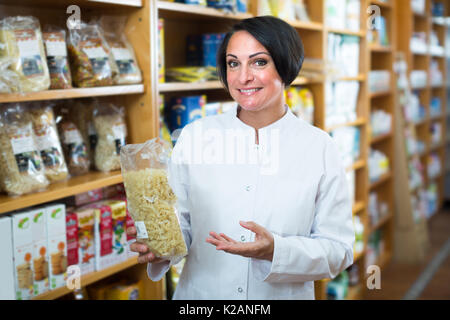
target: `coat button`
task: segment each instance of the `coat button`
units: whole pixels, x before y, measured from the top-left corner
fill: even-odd
[[[240,287],[238,287],[238,292],[241,293],[243,292],[243,289]]]
[[[246,191],[250,191],[251,190],[251,186],[246,186],[245,189]]]
[[[245,236],[243,235],[241,235],[241,241],[245,241]]]

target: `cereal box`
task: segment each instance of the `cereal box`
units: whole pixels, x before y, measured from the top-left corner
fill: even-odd
[[[12,218],[6,216],[1,218],[0,219],[0,257],[1,255],[0,264],[1,283],[0,290],[0,300],[13,300],[16,298],[15,289],[14,267],[13,258],[14,254],[13,247],[12,220]]]
[[[33,295],[33,265],[32,261],[33,255],[33,247],[32,218],[29,212],[24,212],[22,213],[16,213],[12,216],[13,222],[13,235],[14,257],[15,284],[16,292],[16,300],[25,300],[30,299]]]
[[[78,245],[79,250],[78,252],[79,264],[81,271],[81,275],[86,274],[95,271],[95,244],[94,213],[95,213],[93,208],[80,208],[75,211],[78,221]]]
[[[34,297],[49,290],[49,275],[48,252],[47,247],[48,243],[47,238],[47,216],[44,208],[38,208],[40,209],[31,210],[30,214],[33,238],[33,259],[34,281]]]
[[[47,245],[49,260],[49,289],[52,290],[64,286],[67,279],[67,256],[66,233],[66,212],[64,204],[56,204],[45,207],[47,219],[47,232],[48,240]]]
[[[78,229],[78,219],[77,214],[72,211],[74,209],[67,209],[66,218],[66,231],[67,253],[67,258],[68,266],[75,265],[79,265]]]
[[[110,200],[105,202],[105,204],[109,205],[111,209],[112,214],[113,226],[113,248],[114,256],[115,263],[119,263],[125,261],[127,258],[126,245],[127,247],[127,238],[126,231],[127,215],[126,202],[119,200]]]

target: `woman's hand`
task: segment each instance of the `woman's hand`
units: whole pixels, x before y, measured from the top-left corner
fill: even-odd
[[[139,253],[138,262],[141,263],[155,263],[162,262],[164,259],[156,257],[154,253],[151,252],[149,248],[146,244],[142,243],[137,240],[137,241],[131,244],[130,247],[131,251]],[[129,236],[136,237],[137,233],[137,232],[135,227],[130,227],[126,229]]]
[[[222,233],[218,234],[214,232],[210,232],[210,236],[205,241],[215,246],[217,250],[222,250],[228,253],[240,255],[246,257],[261,259],[272,261],[274,248],[274,242],[273,235],[263,227],[251,221],[246,222],[240,221],[241,226],[255,233],[255,242],[239,242],[234,240]]]

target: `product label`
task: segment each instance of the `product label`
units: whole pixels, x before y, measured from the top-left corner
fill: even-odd
[[[116,154],[119,155],[120,153],[120,148],[126,144],[125,139],[126,133],[126,129],[125,124],[121,123],[119,124],[114,124],[112,128],[113,133],[116,147]]]
[[[101,39],[92,39],[81,43],[82,49],[87,56],[90,62],[92,67],[95,74],[101,74],[99,75],[105,74],[105,76],[109,76],[111,74],[111,70],[108,61],[108,55],[101,44]]]
[[[44,33],[43,36],[45,40],[45,42],[47,53],[47,57],[66,57],[67,55],[66,43],[65,42],[62,33]]]
[[[148,239],[148,235],[146,227],[144,222],[142,221],[135,221],[135,225],[137,232],[137,239]]]
[[[127,48],[112,48],[112,52],[120,74],[133,74],[137,72],[135,67],[134,64],[134,60],[130,52]]]
[[[49,134],[45,134],[41,136],[36,136],[36,141],[39,151],[40,149],[40,154],[45,167],[49,168],[50,167],[59,166],[62,162],[62,156],[61,152],[58,147],[57,142],[57,138],[56,134],[52,131],[53,132]]]
[[[14,32],[17,42],[22,69],[23,74],[27,77],[30,77],[43,74],[43,69],[41,57],[40,52],[39,43],[37,39],[35,31],[31,29],[26,29],[22,30],[15,30]]]
[[[14,155],[18,166],[19,172],[25,172],[29,170],[40,170],[41,166],[41,162],[39,157],[39,153],[35,150],[35,146],[33,138],[28,130],[17,134],[10,139]]]

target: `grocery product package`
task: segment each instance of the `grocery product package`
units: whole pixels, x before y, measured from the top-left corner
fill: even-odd
[[[12,218],[8,216],[2,216],[0,219],[0,242],[2,243],[1,252],[2,259],[0,259],[0,273],[2,278],[1,282],[0,291],[0,300],[13,300],[16,298],[15,289],[14,263],[13,260],[14,256],[13,243]]]
[[[73,80],[73,84],[78,87],[85,87],[106,86],[114,84],[114,78],[118,71],[117,66],[112,55],[112,52],[105,39],[102,30],[98,25],[93,23],[89,24],[82,22],[80,29],[70,29],[68,37],[68,48],[71,65],[71,72]]]
[[[66,38],[66,33],[64,29],[52,26],[45,26],[43,35],[46,51],[46,55],[50,76],[51,85],[50,86],[51,89],[67,89],[72,87],[72,81],[67,51]]]
[[[0,142],[2,147],[0,151],[0,183],[1,189],[5,191],[10,195],[20,195],[40,190],[44,188],[48,185],[48,181],[45,175],[44,168],[40,154],[35,142],[32,122],[28,112],[23,104],[15,103],[5,104],[0,107]]]
[[[34,285],[33,284],[34,292],[34,296],[39,295],[49,290],[49,266],[48,251],[47,244],[48,246],[47,231],[47,217],[44,207],[30,210],[31,227],[33,236],[33,255]]]
[[[10,87],[10,92],[30,92],[46,90],[50,87],[50,79],[40,25],[37,18],[30,16],[17,16],[13,17],[7,17],[0,21],[0,57],[7,57],[13,60],[12,64],[8,68],[19,76],[19,84],[9,83],[14,86]]]
[[[95,166],[99,171],[107,172],[120,169],[120,148],[125,145],[126,141],[127,131],[125,120],[124,109],[123,107],[119,107],[111,103],[102,101],[98,102],[93,112],[94,127],[98,138],[95,148]]]
[[[126,16],[102,16],[99,23],[104,33],[106,41],[111,49],[112,55],[119,71],[114,78],[114,84],[133,84],[142,82],[142,75],[138,65],[135,53],[131,45],[125,35]]]
[[[90,161],[86,142],[79,128],[73,119],[74,119],[74,113],[78,112],[78,110],[73,110],[67,106],[71,103],[66,100],[63,105],[60,105],[56,108],[57,118],[56,122],[64,153],[64,157],[66,161],[70,175],[75,176],[84,174],[88,172],[90,167]]]
[[[52,104],[47,102],[34,102],[29,106],[28,111],[32,120],[36,144],[39,152],[42,159],[46,177],[51,183],[54,182],[63,180],[68,177],[68,169],[64,158],[56,124],[55,117]]]
[[[27,300],[32,298],[33,294],[34,276],[33,265],[32,261],[33,257],[33,241],[32,224],[31,222],[32,218],[30,212],[21,212],[19,213],[13,213],[12,218],[13,240],[15,280],[16,296],[16,300]]]
[[[70,108],[77,111],[72,113],[73,120],[83,136],[84,140],[86,143],[87,150],[89,157],[90,163],[90,167],[93,168],[95,167],[95,148],[98,140],[97,133],[95,129],[93,118],[93,112],[96,105],[96,100],[92,98],[86,99],[76,99],[70,102]]]
[[[146,244],[156,256],[171,260],[180,258],[187,254],[187,249],[179,223],[176,207],[176,197],[168,183],[167,169],[171,148],[168,143],[158,138],[154,138],[142,144],[130,144],[121,148],[121,165],[127,199],[128,210],[135,223],[138,241]]]
[[[20,82],[20,78],[18,74],[8,68],[14,63],[14,59],[7,57],[0,57],[0,93],[11,93],[15,92],[15,88],[19,88]]]

